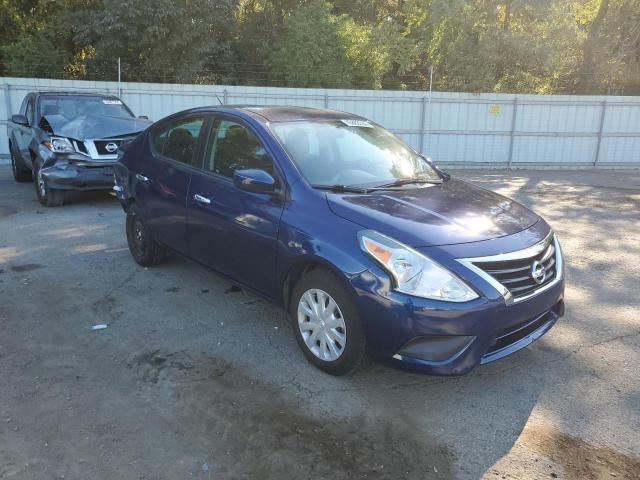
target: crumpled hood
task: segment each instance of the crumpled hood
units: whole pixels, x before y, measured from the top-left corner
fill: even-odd
[[[536,214],[514,201],[493,192],[475,186],[463,181],[452,178],[441,184],[401,190],[387,190],[377,191],[370,194],[359,194],[327,193],[327,200],[330,208],[335,214],[361,225],[365,228],[375,230],[415,248],[440,245],[449,245],[487,240],[520,232],[536,223],[540,219]]]
[[[135,134],[144,130],[153,123],[149,120],[130,117],[118,117],[94,115],[83,115],[70,120],[61,115],[49,115],[41,117],[40,127],[46,130],[51,129],[55,135],[82,141],[89,139],[109,138]]]

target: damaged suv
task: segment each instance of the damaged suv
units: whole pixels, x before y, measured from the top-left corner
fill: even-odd
[[[12,116],[7,127],[12,167],[15,180],[22,183],[34,180],[37,197],[41,204],[50,207],[63,205],[65,190],[88,190],[113,189],[113,165],[116,161],[118,147],[132,139],[152,123],[144,117],[136,118],[129,108],[116,96],[67,92],[38,92],[27,94],[20,109],[20,113]]]

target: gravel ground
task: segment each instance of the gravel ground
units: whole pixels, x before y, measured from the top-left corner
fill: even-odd
[[[640,172],[455,172],[459,176],[518,199],[544,216],[559,233],[568,263],[567,315],[542,339],[525,350],[459,378],[438,378],[404,373],[367,361],[352,377],[328,377],[305,362],[296,345],[284,312],[247,293],[233,291],[225,281],[189,261],[174,259],[154,269],[141,268],[130,259],[124,234],[124,216],[115,199],[105,193],[74,195],[63,208],[47,209],[37,203],[32,184],[14,184],[9,166],[0,166],[0,479],[164,479],[443,478],[638,478],[640,474],[640,266]],[[108,329],[92,332],[91,325],[107,323]]]

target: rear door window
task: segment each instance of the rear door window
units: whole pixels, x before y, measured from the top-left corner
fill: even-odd
[[[153,149],[157,154],[188,165],[194,166],[198,166],[197,153],[198,140],[204,121],[204,116],[199,116],[186,119],[180,119],[165,125],[159,129],[151,132],[151,137]]]

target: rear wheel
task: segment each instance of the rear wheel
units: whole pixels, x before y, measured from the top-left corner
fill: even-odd
[[[156,265],[162,262],[165,256],[165,250],[156,242],[140,214],[135,204],[130,205],[127,211],[126,224],[126,232],[129,249],[135,261],[139,264],[146,267]]]
[[[34,162],[34,184],[38,200],[43,205],[49,207],[55,207],[63,205],[64,201],[64,190],[50,188],[46,178],[42,173],[40,165]]]
[[[20,183],[29,182],[32,180],[32,173],[30,169],[25,165],[19,153],[11,142],[9,147],[11,160],[12,170],[15,181]]]
[[[362,360],[365,349],[365,336],[355,303],[341,281],[333,274],[324,270],[313,270],[302,277],[295,287],[291,298],[290,313],[294,334],[299,345],[307,359],[318,368],[332,375],[344,375],[355,369]]]

